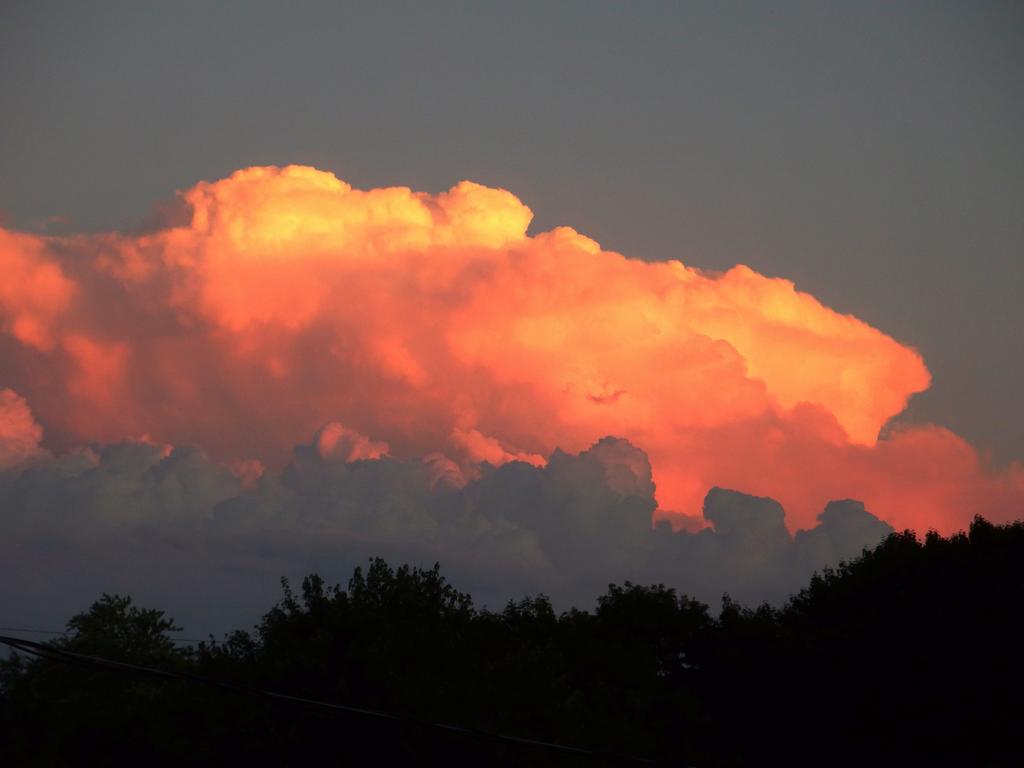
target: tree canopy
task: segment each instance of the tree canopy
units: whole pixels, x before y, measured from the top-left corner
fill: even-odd
[[[543,594],[511,602],[499,611],[482,610],[444,578],[438,565],[427,570],[374,559],[342,588],[310,574],[296,591],[283,581],[283,595],[255,628],[190,646],[172,640],[179,628],[160,611],[136,607],[128,596],[106,595],[68,621],[67,635],[50,644],[55,649],[217,680],[241,687],[388,713],[396,719],[377,718],[255,696],[182,679],[161,679],[67,664],[55,659],[14,656],[0,663],[0,744],[9,764],[227,763],[286,764],[325,754],[339,762],[567,765],[615,764],[628,754],[671,764],[730,766],[782,763],[793,765],[1020,765],[1024,755],[1016,733],[1023,720],[1024,523],[998,526],[977,518],[966,533],[953,536],[893,534],[874,549],[819,575],[783,606],[741,606],[725,596],[719,612],[664,585],[610,584],[593,611],[574,609],[558,614]],[[488,739],[483,732],[580,747],[597,754],[575,753]],[[428,723],[454,724],[477,733],[446,731]]]

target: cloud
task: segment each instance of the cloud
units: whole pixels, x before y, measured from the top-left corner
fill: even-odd
[[[464,182],[436,196],[398,187],[361,191],[313,167],[251,168],[182,191],[179,211],[145,232],[43,237],[0,230],[0,384],[24,397],[44,431],[44,445],[59,452],[137,437],[174,445],[197,445],[249,483],[288,464],[291,447],[330,421],[373,438],[363,445],[326,431],[320,447],[345,459],[389,456],[396,462],[432,455],[435,480],[457,485],[476,480],[481,462],[542,464],[557,449],[578,455],[607,433],[627,438],[650,458],[657,505],[652,516],[693,528],[708,488],[717,485],[779,500],[790,530],[810,526],[829,499],[855,497],[893,525],[954,531],[978,512],[1000,521],[1018,514],[1024,497],[1024,466],[990,467],[968,443],[940,426],[902,426],[892,421],[931,380],[919,353],[858,319],[831,310],[784,279],[764,277],[741,265],[720,274],[704,273],[676,261],[649,263],[610,252],[568,226],[528,236],[531,210],[509,192]]]
[[[324,459],[338,461],[346,463],[362,459],[377,459],[388,454],[389,449],[387,443],[372,441],[336,421],[332,421],[321,428],[314,437],[314,445],[317,455]]]
[[[74,285],[64,274],[60,266],[47,258],[48,245],[44,238],[14,233],[0,228],[0,328],[26,346],[47,352],[54,346],[53,325],[57,317],[66,310],[74,292]]]
[[[253,482],[216,462],[199,449],[134,441],[103,445],[57,457],[37,456],[32,462],[0,472],[0,594],[8,621],[50,627],[105,591],[123,591],[173,612],[192,632],[223,631],[252,622],[277,599],[280,576],[296,578],[314,570],[341,581],[370,555],[428,565],[440,560],[451,580],[493,608],[528,593],[547,592],[560,607],[589,606],[611,581],[664,582],[713,603],[726,591],[741,599],[779,601],[804,584],[812,571],[875,544],[892,529],[852,501],[829,504],[815,528],[789,535],[778,502],[715,488],[707,494],[702,517],[711,526],[695,534],[649,524],[656,503],[650,465],[644,452],[621,438],[605,437],[581,453],[553,452],[542,466],[516,461],[477,465],[471,482],[448,482],[437,458],[356,457],[323,448],[326,435],[344,435],[351,445],[374,445],[372,440],[334,422],[297,447],[282,472],[266,472]]]
[[[0,468],[13,467],[41,454],[40,442],[42,437],[42,429],[35,421],[25,400],[9,389],[2,389],[0,393]]]

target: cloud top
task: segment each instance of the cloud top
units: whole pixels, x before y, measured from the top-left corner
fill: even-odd
[[[706,274],[676,261],[649,263],[610,252],[568,226],[529,236],[530,209],[509,192],[464,181],[436,196],[399,187],[360,191],[322,170],[291,166],[247,168],[219,181],[201,182],[179,194],[185,214],[147,233],[41,237],[0,230],[0,276],[0,312],[0,383],[26,399],[53,450],[136,437],[176,445],[196,444],[252,484],[264,468],[279,469],[290,460],[290,447],[331,421],[364,436],[362,444],[336,427],[323,427],[316,449],[341,460],[432,456],[436,479],[463,486],[479,477],[481,462],[544,464],[557,448],[576,455],[607,434],[624,437],[649,456],[657,506],[653,514],[681,527],[694,523],[709,488],[718,485],[780,500],[790,529],[812,526],[819,511],[832,498],[857,497],[893,525],[952,530],[979,512],[1003,520],[1024,496],[1024,471],[1019,464],[1001,471],[987,466],[970,445],[942,427],[895,427],[880,441],[880,432],[930,380],[919,353],[856,318],[835,312],[784,279],[767,278],[741,265],[721,274]]]

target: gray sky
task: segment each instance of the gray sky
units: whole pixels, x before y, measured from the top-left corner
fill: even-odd
[[[313,163],[360,187],[396,184],[437,192],[464,178],[511,189],[536,212],[533,231],[569,224],[614,250],[645,259],[679,258],[695,266],[720,270],[741,261],[766,274],[785,276],[838,310],[850,312],[921,350],[935,378],[933,390],[914,399],[909,417],[947,425],[1003,460],[1024,457],[1024,423],[1018,407],[1024,376],[1024,3],[519,3],[513,4],[165,3],[5,2],[0,9],[0,208],[8,226],[35,230],[52,215],[69,218],[49,228],[61,232],[134,227],[175,190],[253,164]]]

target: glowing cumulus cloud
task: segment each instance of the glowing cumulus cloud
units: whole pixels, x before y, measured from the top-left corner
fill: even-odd
[[[990,468],[967,442],[937,425],[882,429],[930,379],[920,354],[856,318],[837,313],[782,279],[769,279],[743,266],[710,275],[676,261],[649,263],[610,252],[568,227],[527,236],[532,212],[509,192],[464,181],[437,196],[399,187],[361,191],[313,167],[250,167],[216,183],[201,182],[179,196],[189,214],[151,233],[45,237],[0,230],[0,389],[1,460],[9,463],[40,449],[40,424],[49,450],[134,437],[175,444],[197,444],[254,482],[262,468],[283,466],[293,446],[318,430],[318,449],[355,458],[433,456],[449,477],[472,478],[482,461],[543,463],[556,447],[578,453],[606,434],[625,437],[649,454],[661,517],[697,513],[710,486],[724,486],[781,501],[791,528],[808,527],[829,499],[855,497],[896,527],[956,529],[978,513],[1004,520],[1024,500],[1024,467]]]

